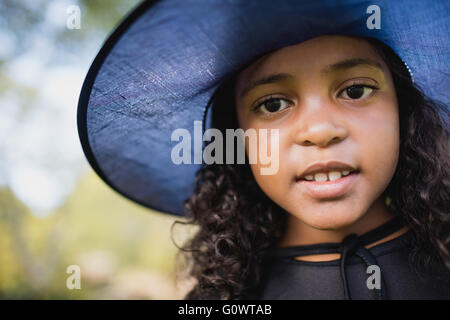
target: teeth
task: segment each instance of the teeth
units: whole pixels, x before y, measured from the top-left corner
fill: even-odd
[[[311,181],[321,182],[328,181],[334,181],[339,179],[343,176],[346,176],[350,174],[350,171],[341,171],[343,172],[337,171],[330,171],[332,172],[324,173],[317,173],[313,175],[311,174],[304,177],[304,180]]]
[[[316,173],[314,176],[315,181],[320,182],[327,181],[327,177],[328,178],[326,173]]]
[[[332,171],[328,173],[329,180],[331,181],[338,180],[340,177],[341,179],[341,172],[337,171]]]

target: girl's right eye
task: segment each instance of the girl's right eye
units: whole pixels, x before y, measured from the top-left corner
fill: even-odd
[[[263,113],[268,114],[272,114],[278,112],[287,108],[290,104],[290,102],[284,99],[280,98],[269,98],[258,104],[254,109]]]

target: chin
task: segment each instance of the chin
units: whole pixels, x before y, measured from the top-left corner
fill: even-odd
[[[365,211],[362,207],[359,211],[356,207],[342,206],[331,208],[327,206],[321,208],[314,205],[310,210],[302,210],[302,212],[294,215],[306,224],[314,228],[321,230],[337,230],[345,228],[350,226],[356,222],[360,218],[364,215]]]

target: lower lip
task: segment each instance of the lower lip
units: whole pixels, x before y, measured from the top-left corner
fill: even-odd
[[[321,182],[302,180],[298,180],[296,183],[303,189],[312,197],[318,199],[324,199],[335,198],[340,197],[344,195],[349,191],[359,178],[360,174],[359,172],[355,172],[348,175],[333,181],[325,181]]]

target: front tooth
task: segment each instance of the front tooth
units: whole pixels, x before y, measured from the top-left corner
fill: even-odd
[[[342,171],[342,175],[345,176],[346,176],[351,172],[349,171]]]
[[[306,177],[305,175],[305,180],[311,181],[315,178],[314,177],[313,175],[307,175]]]
[[[332,171],[328,173],[329,180],[332,181],[337,180],[341,178],[341,173],[338,171]]]
[[[316,173],[314,176],[315,181],[320,182],[327,181],[328,178],[326,173]]]

